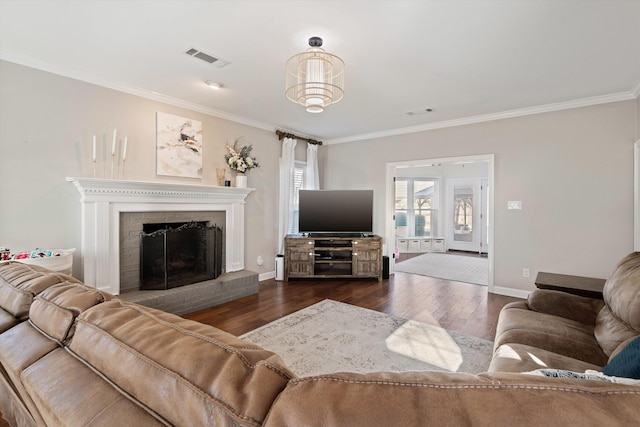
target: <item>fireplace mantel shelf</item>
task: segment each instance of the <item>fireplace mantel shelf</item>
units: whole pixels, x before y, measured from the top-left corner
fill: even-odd
[[[226,248],[225,272],[244,270],[244,238],[245,226],[244,209],[246,198],[255,189],[173,183],[133,181],[87,178],[67,177],[67,181],[73,183],[81,196],[82,214],[82,257],[85,283],[115,294],[120,294],[120,268],[119,264],[120,250],[120,214],[126,212],[195,211],[225,211]]]
[[[138,200],[142,197],[157,199],[196,198],[215,198],[219,203],[224,201],[231,202],[236,201],[244,202],[248,194],[255,189],[248,188],[227,187],[204,185],[158,182],[132,181],[74,177],[67,177],[66,180],[74,184],[83,197],[83,201],[99,201],[107,199],[113,201],[134,198]]]

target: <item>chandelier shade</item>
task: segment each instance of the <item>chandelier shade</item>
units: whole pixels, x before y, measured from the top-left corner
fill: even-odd
[[[303,52],[293,56],[286,62],[286,89],[285,93],[288,99],[305,107],[307,112],[320,113],[326,107],[341,100],[344,95],[344,62],[338,56],[325,52],[322,48],[322,39],[318,37],[311,37],[309,41],[310,48]]]

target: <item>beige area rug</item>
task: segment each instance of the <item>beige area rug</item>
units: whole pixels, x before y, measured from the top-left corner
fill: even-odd
[[[403,272],[468,283],[487,286],[488,282],[488,259],[485,257],[473,257],[461,255],[434,253],[426,253],[426,254],[411,258],[405,261],[400,262],[395,265],[395,271]]]
[[[240,337],[279,354],[294,373],[300,377],[339,372],[353,372],[362,373],[382,371],[421,371],[428,370],[475,373],[486,372],[491,359],[493,343],[444,329],[327,299],[270,323]]]

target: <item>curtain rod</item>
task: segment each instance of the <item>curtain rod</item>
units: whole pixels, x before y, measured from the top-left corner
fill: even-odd
[[[276,130],[275,132],[277,135],[280,141],[284,139],[285,138],[292,138],[308,142],[309,143],[315,145],[323,145],[322,141],[319,141],[307,138],[297,136],[291,133],[283,132],[285,131]]]

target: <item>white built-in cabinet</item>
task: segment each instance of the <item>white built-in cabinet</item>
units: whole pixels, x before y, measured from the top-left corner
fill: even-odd
[[[445,240],[444,238],[436,237],[425,237],[419,236],[417,237],[400,237],[396,238],[396,245],[400,253],[412,253],[435,252],[446,252]]]

